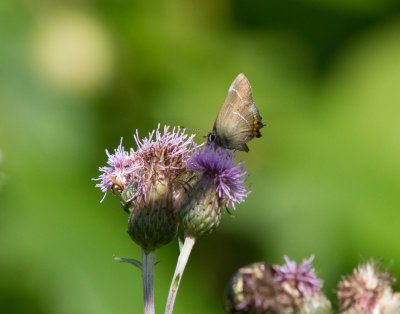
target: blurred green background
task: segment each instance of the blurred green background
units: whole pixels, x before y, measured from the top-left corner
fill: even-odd
[[[125,147],[134,146],[132,135],[137,128],[143,137],[159,123],[210,130],[230,84],[239,72],[245,73],[253,87],[254,98],[266,123],[262,138],[250,142],[250,152],[241,154],[251,174],[252,192],[244,204],[239,205],[234,218],[224,215],[220,228],[196,244],[177,297],[175,313],[223,313],[222,302],[224,287],[237,268],[252,262],[283,263],[284,253],[299,262],[314,253],[317,274],[325,280],[324,290],[333,301],[336,282],[362,260],[381,257],[385,265],[400,278],[400,122],[400,2],[392,0],[278,0],[266,1],[212,0],[196,1],[94,0],[90,1],[2,0],[0,4],[0,149],[1,153],[0,228],[0,311],[7,313],[59,314],[68,313],[142,313],[141,275],[137,269],[114,261],[112,255],[140,259],[140,249],[127,236],[127,216],[120,207],[118,200],[109,195],[101,205],[102,194],[90,179],[99,175],[98,167],[106,164],[105,148],[115,149],[123,136]],[[178,244],[174,242],[156,251],[155,287],[156,311],[163,312],[169,286],[178,253]],[[203,134],[199,133],[196,138],[201,143]]]

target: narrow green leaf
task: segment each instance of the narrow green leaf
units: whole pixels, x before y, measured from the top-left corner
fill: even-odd
[[[114,256],[114,260],[121,262],[125,262],[129,263],[133,265],[141,270],[142,270],[142,263],[139,261],[134,259],[130,259],[122,258]],[[161,262],[159,261],[158,261],[153,264],[156,265]]]
[[[134,259],[130,259],[122,258],[114,256],[114,260],[121,262],[125,262],[129,263],[138,268],[141,270],[142,270],[142,263],[139,261]]]

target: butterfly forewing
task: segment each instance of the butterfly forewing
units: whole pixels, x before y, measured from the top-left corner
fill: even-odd
[[[245,143],[249,141],[255,136],[259,137],[261,135],[257,130],[263,126],[261,117],[253,100],[251,87],[247,79],[243,74],[239,74],[229,88],[228,93],[214,124],[213,133],[215,136],[215,144],[230,149],[246,151],[250,150]]]

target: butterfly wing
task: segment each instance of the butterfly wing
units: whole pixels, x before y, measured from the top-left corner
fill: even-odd
[[[244,151],[249,151],[246,143],[254,137],[260,137],[261,135],[259,129],[263,126],[262,119],[256,106],[253,100],[251,87],[247,79],[244,74],[239,74],[233,82],[230,87],[227,95],[214,124],[213,132],[215,136],[215,144],[225,148]]]

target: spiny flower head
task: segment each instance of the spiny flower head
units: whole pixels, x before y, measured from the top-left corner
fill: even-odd
[[[101,181],[96,185],[106,194],[109,189],[119,196],[124,209],[130,213],[128,227],[128,232],[132,239],[137,243],[147,252],[168,243],[175,235],[177,226],[176,207],[185,192],[185,186],[187,182],[193,175],[193,171],[187,167],[187,163],[192,153],[197,147],[193,140],[194,135],[188,136],[183,129],[169,131],[169,126],[165,126],[162,135],[159,124],[158,129],[150,133],[148,137],[141,140],[137,130],[134,137],[137,145],[136,151],[132,148],[127,152],[122,145],[122,141],[112,155],[106,150],[108,158],[108,166],[99,168],[102,173],[96,180]]]
[[[345,277],[338,284],[338,289],[337,293],[339,302],[339,309],[340,313],[379,313],[383,314],[396,313],[400,313],[400,294],[393,292],[393,287],[396,281],[394,276],[388,272],[380,270],[380,263],[371,261],[354,269],[352,274]]]
[[[209,144],[204,147],[203,151],[196,152],[189,161],[188,166],[192,171],[197,171],[202,180],[203,180],[210,184],[215,183],[217,194],[220,199],[226,199],[226,206],[232,205],[235,210],[235,203],[239,203],[243,202],[245,197],[250,193],[244,183],[248,176],[246,173],[244,162],[242,161],[237,164],[234,163],[235,153],[212,144]]]
[[[315,273],[310,270],[311,258],[305,261],[299,266],[295,265],[286,257],[287,264],[283,266],[276,265],[272,266],[268,266],[261,262],[248,265],[240,268],[230,281],[225,300],[225,308],[228,313],[287,313],[310,314],[314,313],[325,314],[330,314],[332,309],[329,301],[319,288],[322,283],[312,274],[308,274],[306,282],[312,282],[312,286],[317,285],[318,289],[306,289],[307,293],[301,293],[295,290],[297,285],[293,283],[294,278],[302,280],[303,275],[299,276],[298,274]],[[309,277],[315,277],[311,281]]]
[[[221,217],[221,207],[231,205],[235,208],[235,203],[241,203],[249,193],[244,183],[247,177],[244,162],[234,163],[235,154],[228,150],[216,146],[212,144],[208,144],[200,151],[195,152],[188,162],[188,168],[197,174],[197,180],[193,185],[179,207],[178,212],[181,224],[188,236],[196,237],[206,235],[212,232],[219,224]]]
[[[276,281],[287,286],[291,291],[292,289],[301,296],[306,296],[310,295],[314,293],[319,293],[323,283],[321,279],[317,277],[315,273],[315,269],[311,265],[314,258],[313,254],[309,259],[304,259],[299,266],[295,261],[290,260],[288,256],[285,255],[284,257],[286,264],[282,265],[283,266],[277,265],[273,266],[275,273],[274,277]]]

